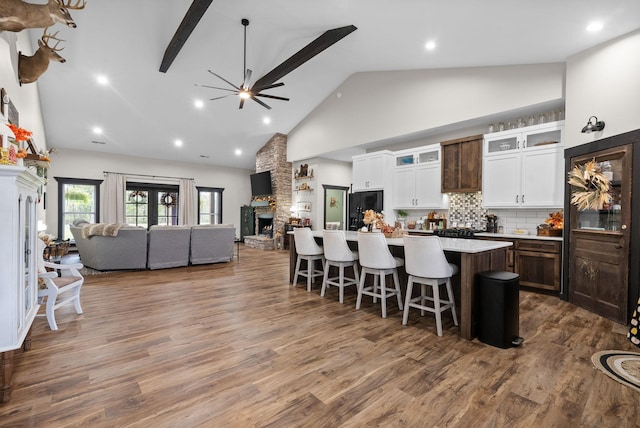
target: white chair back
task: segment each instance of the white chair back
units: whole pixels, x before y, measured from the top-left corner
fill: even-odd
[[[376,232],[363,232],[358,234],[358,247],[359,261],[361,266],[369,268],[382,269],[390,269],[398,267],[396,261],[389,249],[384,234]]]
[[[323,254],[323,249],[316,243],[310,228],[302,227],[293,229],[296,252],[300,255],[308,256],[309,255],[318,255]]]
[[[46,270],[44,262],[44,256],[45,244],[42,240],[38,238],[37,241],[37,258],[36,256],[37,263],[38,273],[42,273],[46,272]]]
[[[404,238],[405,266],[407,274],[427,278],[449,278],[455,274],[444,254],[439,237],[435,236],[414,236],[406,235]]]
[[[325,259],[332,261],[342,261],[346,262],[354,260],[354,255],[352,251],[348,246],[344,232],[341,230],[323,230],[323,246]]]

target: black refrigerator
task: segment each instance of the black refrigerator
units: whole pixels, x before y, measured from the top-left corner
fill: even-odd
[[[367,191],[351,193],[349,195],[348,207],[349,213],[349,225],[348,229],[354,231],[360,229],[364,224],[363,219],[364,211],[371,209],[377,212],[383,211],[383,190],[377,191]]]

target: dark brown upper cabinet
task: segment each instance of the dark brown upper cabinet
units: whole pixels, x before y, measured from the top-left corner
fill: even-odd
[[[483,135],[477,135],[448,141],[441,142],[442,155],[441,182],[441,193],[458,193],[477,192],[481,190],[482,176],[482,155]]]

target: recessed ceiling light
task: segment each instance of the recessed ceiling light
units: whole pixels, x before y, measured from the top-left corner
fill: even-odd
[[[604,25],[600,22],[596,21],[589,23],[587,27],[586,26],[587,31],[592,32],[596,32],[602,30],[603,26]]]
[[[263,120],[263,124],[267,125],[271,123],[271,119],[268,117],[264,117]]]
[[[428,50],[434,50],[436,48],[436,44],[435,41],[429,41],[425,44],[425,48]]]
[[[183,145],[183,141],[179,139],[177,139],[174,141],[174,145],[177,147],[181,147]]]
[[[240,156],[242,154],[242,150],[240,149],[236,149],[235,151],[235,155],[238,156]]]
[[[93,128],[93,133],[97,135],[98,135],[102,134],[103,130],[99,127],[97,126]]]
[[[202,109],[204,106],[204,102],[202,100],[198,99],[194,101],[194,106],[199,109]]]
[[[107,77],[104,75],[99,75],[97,76],[96,77],[96,82],[99,84],[104,86],[108,85],[109,81]]]

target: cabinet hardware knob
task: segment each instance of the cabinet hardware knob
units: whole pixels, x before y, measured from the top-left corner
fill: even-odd
[[[624,230],[628,229],[627,228],[627,225],[623,224],[622,226],[621,224],[621,229]]]

